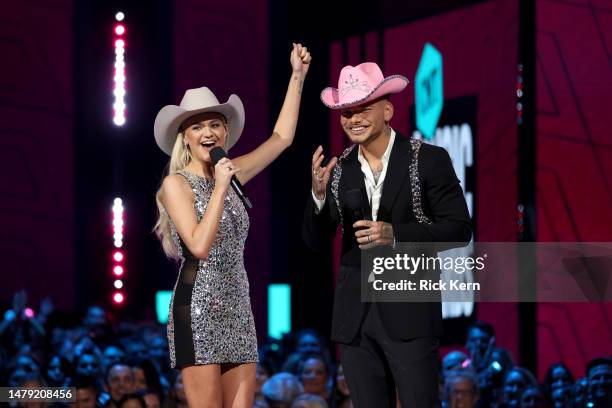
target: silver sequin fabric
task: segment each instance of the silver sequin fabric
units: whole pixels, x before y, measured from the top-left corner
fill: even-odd
[[[215,240],[206,259],[196,260],[188,251],[181,240],[174,224],[170,222],[172,234],[175,243],[180,249],[182,269],[189,260],[198,264],[189,305],[191,333],[175,329],[174,307],[177,303],[176,295],[185,295],[177,290],[181,274],[174,288],[167,327],[171,365],[173,368],[191,365],[258,362],[255,325],[250,303],[248,278],[244,266],[244,249],[249,227],[248,213],[236,193],[230,188],[227,193],[224,208]],[[188,180],[194,194],[194,207],[198,223],[202,219],[214,187],[214,180],[202,177],[186,171],[179,172]],[[177,361],[177,351],[174,347],[187,341],[193,342],[193,351],[185,361]],[[177,337],[187,335],[187,339]]]
[[[411,163],[409,169],[411,185],[413,206],[413,212],[418,222],[424,224],[432,224],[432,221],[426,216],[422,207],[420,182],[419,177],[419,156],[420,148],[423,142],[417,139],[410,139],[412,152],[413,154]]]
[[[339,195],[339,189],[340,181],[342,174],[343,163],[356,145],[351,145],[350,147],[346,148],[340,156],[336,165],[332,170],[331,183],[331,192],[337,208],[340,219],[340,223],[342,231],[342,234],[344,234],[344,226],[343,221],[342,208],[340,204]]]

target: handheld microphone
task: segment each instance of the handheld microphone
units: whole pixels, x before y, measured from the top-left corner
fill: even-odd
[[[361,189],[352,189],[345,192],[345,205],[353,222],[360,220],[368,219],[365,214],[363,203],[363,194]]]
[[[252,204],[249,199],[244,188],[238,180],[234,175],[231,179],[230,183],[233,189],[242,201],[247,209],[252,209]],[[226,153],[223,148],[217,146],[211,149],[209,153],[214,165],[215,165],[222,159],[228,157]]]

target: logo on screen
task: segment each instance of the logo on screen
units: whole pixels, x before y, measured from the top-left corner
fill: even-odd
[[[442,55],[432,44],[427,43],[424,48],[416,74],[415,81],[416,123],[417,127],[426,139],[431,139],[434,135],[443,106],[443,82]]]

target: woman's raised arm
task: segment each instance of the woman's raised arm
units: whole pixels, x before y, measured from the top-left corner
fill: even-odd
[[[235,176],[244,184],[264,169],[278,157],[292,142],[295,134],[299,112],[303,84],[311,61],[311,56],[307,49],[300,44],[294,44],[290,57],[292,72],[284,102],[280,112],[272,134],[268,139],[254,150],[242,156],[234,158],[233,162],[243,170]]]

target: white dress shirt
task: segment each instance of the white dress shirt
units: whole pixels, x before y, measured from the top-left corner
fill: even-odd
[[[382,167],[383,165],[382,171],[377,181],[375,181],[373,173],[366,159],[363,155],[360,146],[358,152],[358,160],[361,165],[361,169],[364,176],[365,187],[372,212],[372,220],[376,221],[382,193],[383,185],[387,170],[391,151],[394,143],[396,132],[391,128],[389,143],[381,159]],[[326,198],[319,200],[312,190],[312,196],[317,208],[317,212],[323,208]]]

